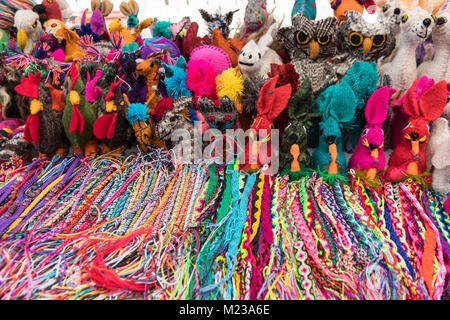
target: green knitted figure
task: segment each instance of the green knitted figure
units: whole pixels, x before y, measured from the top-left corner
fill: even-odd
[[[316,5],[316,1],[314,0],[296,0],[293,7],[291,15],[291,20],[297,14],[301,14],[305,15],[308,19],[313,20],[316,18],[317,12]]]
[[[97,117],[98,111],[98,102],[91,103],[87,102],[85,96],[81,95],[85,89],[85,85],[79,76],[78,71],[74,65],[71,72],[70,91],[66,98],[66,107],[63,114],[63,123],[65,132],[73,148],[73,153],[76,154],[87,157],[95,157],[99,150],[99,145],[93,134],[93,125]]]

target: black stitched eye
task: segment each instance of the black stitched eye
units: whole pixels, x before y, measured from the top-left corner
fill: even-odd
[[[411,124],[411,122],[409,122],[406,124],[405,125],[403,128],[403,130],[407,129]]]
[[[258,53],[259,59],[261,59],[262,58],[261,53]]]
[[[350,44],[355,47],[358,47],[362,45],[364,39],[362,35],[363,34],[361,34],[357,32],[351,32],[348,37],[349,39]]]
[[[303,45],[307,45],[311,40],[304,32],[300,31],[298,33],[297,31],[296,39],[298,43],[298,44]]]
[[[172,123],[176,121],[176,117],[174,116],[173,116],[169,118],[169,122]]]
[[[384,44],[386,40],[386,36],[384,35],[376,35],[374,36],[373,37],[373,45],[376,47],[380,47]]]
[[[362,133],[361,137],[364,137],[368,134],[369,130],[367,129],[365,129]]]
[[[297,137],[296,134],[293,133],[289,135],[288,139],[290,143],[295,143],[297,141]]]

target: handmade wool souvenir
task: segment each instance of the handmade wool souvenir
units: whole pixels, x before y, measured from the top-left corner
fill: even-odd
[[[0,97],[2,105],[1,112],[4,119],[13,118],[19,118],[25,121],[29,115],[29,109],[24,100],[25,100],[23,96],[19,94],[15,91],[15,87],[21,83],[21,76],[19,72],[13,67],[4,64],[0,66],[0,71],[4,76],[0,82]]]
[[[346,14],[351,11],[355,11],[362,15],[366,7],[368,13],[373,14],[376,10],[375,2],[372,0],[331,0],[330,3],[332,9],[333,9],[335,17],[341,22],[346,20]]]
[[[12,132],[7,139],[0,140],[0,162],[5,162],[10,161],[15,158],[24,160],[30,156],[33,152],[32,145],[26,142],[24,138],[25,125],[21,125]]]
[[[295,0],[295,1],[291,14],[291,20],[297,14],[301,14],[305,15],[308,19],[314,20],[316,18],[317,12],[316,4],[315,0]]]
[[[153,38],[148,38],[144,39],[144,45],[141,51],[141,58],[146,59],[150,56],[156,54],[163,54],[163,61],[168,64],[173,65],[180,56],[180,51],[175,42],[169,39],[162,37],[155,37]]]
[[[109,31],[117,34],[123,37],[123,41],[124,41],[123,45],[125,46],[135,42],[138,42],[140,37],[141,33],[152,24],[153,20],[152,18],[148,18],[140,23],[134,28],[133,27],[133,32],[129,29],[122,26],[120,19],[117,19],[111,22],[109,26]]]
[[[241,40],[232,38],[225,38],[222,34],[219,29],[215,29],[212,33],[212,45],[222,49],[227,53],[230,58],[233,67],[238,66],[238,59],[241,51],[244,46],[244,44]]]
[[[65,48],[65,62],[71,62],[76,59],[82,58],[83,54],[81,49],[78,43],[80,39],[78,35],[67,27],[65,25],[62,21],[56,20],[48,20],[45,25],[45,31],[54,35],[59,43],[63,43]]]
[[[219,130],[224,135],[228,129],[235,129],[237,121],[238,114],[235,103],[232,99],[226,96],[224,96],[219,99],[219,106],[216,106],[214,102],[207,98],[200,98],[198,102],[198,109],[203,116],[206,121],[211,129],[215,129]]]
[[[342,77],[355,61],[361,61],[376,62],[381,59],[390,55],[394,49],[396,44],[395,40],[394,28],[395,24],[392,23],[391,19],[386,18],[379,20],[375,23],[368,23],[357,11],[350,11],[346,14],[347,20],[342,22],[339,27],[338,36],[339,40],[342,44],[344,53],[333,59],[335,63],[341,65],[338,72]]]
[[[307,132],[313,122],[317,121],[321,118],[321,114],[315,113],[311,113],[311,108],[314,98],[311,88],[311,83],[307,77],[302,83],[294,96],[289,103],[287,110],[291,120],[284,132],[281,138],[280,155],[280,168],[288,168],[292,169],[291,165],[294,159],[291,153],[291,149],[295,144],[298,148],[299,153],[297,160],[302,167],[311,168],[312,166],[312,161],[311,156],[308,150],[307,141]]]
[[[139,13],[139,6],[137,2],[133,0],[129,0],[128,2],[123,1],[120,5],[120,9],[121,13],[125,15],[127,18],[127,28],[134,29],[132,28],[137,28],[137,27],[139,23],[138,17],[137,17]]]
[[[149,112],[156,107],[156,105],[158,102],[158,96],[155,90],[159,84],[159,65],[157,61],[153,58],[149,58],[136,66],[136,71],[138,75],[144,76],[146,80],[147,90],[147,105],[149,109]]]
[[[204,97],[211,99],[214,103],[218,102],[217,90],[215,81],[216,77],[214,66],[210,63],[203,60],[195,60],[191,58],[188,64],[188,67],[186,73],[187,80],[186,81],[186,88],[192,92],[194,99],[194,105],[196,105],[196,102],[199,98]]]
[[[136,73],[137,63],[137,55],[133,53],[121,53],[119,59],[120,63],[119,76],[122,78],[124,75],[123,82],[121,88],[123,94],[126,93],[131,103],[142,103],[147,101],[147,82],[145,76],[141,75],[139,77]]]
[[[234,12],[235,14],[238,10],[228,12],[224,15],[219,12],[215,13],[216,14],[211,14],[206,11],[200,8],[199,11],[206,24],[208,28],[209,35],[212,39],[213,32],[216,28],[220,31],[224,38],[228,38],[230,34],[230,26],[233,20]]]
[[[431,33],[434,22],[432,15],[419,7],[415,7],[402,16],[401,32],[398,46],[398,50],[392,62],[382,65],[380,72],[383,78],[383,83],[398,90],[404,90],[409,88],[416,78],[417,73],[416,56],[416,49]]]
[[[148,148],[165,148],[165,143],[157,136],[155,124],[148,114],[148,109],[147,105],[140,103],[130,103],[128,98],[125,93],[123,96],[123,101],[125,104],[125,110],[126,118],[133,129],[138,143],[139,147],[141,153],[146,154],[152,150]]]
[[[433,175],[432,186],[434,190],[443,194],[450,194],[450,128],[448,120],[444,118],[439,118],[433,122],[431,129],[430,138],[427,148],[427,162],[430,163],[426,166],[430,169],[433,168]]]
[[[432,31],[432,37],[435,50],[434,58],[430,61],[426,61],[419,65],[417,72],[418,77],[425,75],[437,81],[446,80],[444,81],[450,82],[450,64],[449,60],[450,52],[450,8],[446,8],[448,9],[438,14],[436,18],[436,23]]]
[[[100,101],[98,109],[98,117],[93,126],[93,131],[96,138],[101,141],[103,154],[116,152],[119,153],[123,152],[131,143],[133,135],[133,131],[127,119],[127,108],[120,89],[121,79],[112,83],[106,95],[105,99]]]
[[[240,114],[244,111],[241,103],[244,87],[243,83],[244,79],[238,67],[226,70],[216,77],[215,81],[216,81],[217,94],[219,98],[226,96],[232,99],[236,106],[238,113]]]
[[[447,93],[446,82],[442,81],[431,86],[423,87],[418,87],[419,79],[417,79],[405,95],[403,103],[403,110],[409,117],[409,121],[404,127],[402,131],[401,141],[395,148],[389,160],[386,178],[393,182],[398,181],[408,176],[421,176],[426,170],[426,148],[429,138],[429,123],[439,118],[445,107],[447,100]]]
[[[335,175],[339,173],[346,174],[347,161],[343,152],[343,142],[342,133],[344,124],[349,121],[354,117],[356,103],[356,99],[352,89],[346,82],[341,82],[340,84],[331,86],[321,93],[314,103],[317,104],[318,110],[322,115],[322,122],[320,122],[320,135],[319,144],[312,154],[313,162],[313,168],[323,171],[327,171],[331,175]]]
[[[17,43],[20,49],[26,54],[30,54],[34,49],[35,45],[34,41],[38,41],[39,33],[42,29],[42,26],[39,20],[39,16],[31,10],[20,10],[16,12],[14,19],[14,27],[17,28]]]
[[[198,37],[198,31],[199,27],[196,22],[192,22],[189,27],[184,38],[181,43],[180,49],[183,55],[187,61],[189,61],[191,52],[196,48],[205,45],[211,45],[211,39],[206,35],[202,37]]]
[[[193,109],[192,98],[190,97],[181,97],[173,101],[174,108],[165,112],[163,118],[156,126],[156,133],[159,138],[166,143],[167,149],[172,150],[178,159],[192,160],[192,157],[194,145],[194,126],[190,118],[190,114],[189,109]]]
[[[185,59],[182,57],[180,57],[174,66],[170,66],[164,63],[162,65],[165,71],[165,78],[163,82],[165,85],[168,96],[173,99],[176,99],[182,96],[191,96],[191,92],[186,88],[186,83],[187,79],[186,72],[188,66]]]
[[[261,89],[266,82],[267,78],[260,76],[250,78],[244,78],[243,84],[244,88],[243,90],[242,101],[243,111],[239,118],[239,124],[243,130],[248,130],[256,117],[258,113],[257,108],[257,103]]]
[[[291,61],[302,80],[306,78],[310,79],[314,93],[318,94],[338,80],[335,68],[328,60],[336,54],[337,50],[336,46],[337,18],[331,17],[317,21],[311,20],[303,15],[299,14],[293,17],[293,25],[290,27],[285,27],[280,29],[277,34],[277,40],[283,43],[290,56]]]
[[[244,170],[251,169],[259,169],[264,165],[268,165],[271,163],[272,157],[277,155],[272,154],[271,142],[271,131],[273,128],[273,122],[288,105],[292,92],[291,85],[287,84],[276,89],[276,85],[278,80],[278,75],[265,83],[261,90],[257,104],[258,115],[253,122],[251,127],[252,133],[248,143],[246,146],[246,163],[243,167]],[[261,153],[262,149],[265,153]]]
[[[224,71],[232,67],[231,60],[225,51],[217,47],[208,45],[209,46],[201,46],[194,49],[191,53],[190,57],[190,61],[203,61],[212,65],[214,68],[216,75],[220,74]]]
[[[62,13],[61,8],[57,0],[43,0],[42,3],[46,10],[46,12],[45,12],[48,19],[55,19],[63,21],[62,20]]]
[[[387,87],[383,87],[374,92],[369,99],[366,107],[364,111],[365,113],[366,124],[360,138],[355,150],[349,162],[348,169],[361,170],[363,175],[370,181],[374,181],[377,176],[380,172],[384,171],[386,164],[384,149],[384,133],[382,127],[385,120],[388,114],[389,103],[391,96],[395,93],[395,89],[391,89]]]
[[[93,131],[93,126],[98,114],[98,102],[91,103],[87,101],[83,93],[86,87],[79,75],[79,72],[74,64],[71,69],[71,74],[69,82],[68,80],[69,90],[66,99],[66,106],[63,113],[63,124],[66,135],[72,145],[74,154],[79,154],[86,157],[95,157],[99,150],[98,142],[95,138]]]
[[[91,5],[92,15],[89,22],[87,19],[87,15],[88,9],[84,11],[82,16],[80,29],[78,32],[79,36],[89,35],[93,36],[94,41],[97,42],[104,40],[109,40],[108,30],[106,25],[105,18],[112,12],[113,8],[113,3],[108,0],[91,0]]]
[[[364,126],[364,109],[371,95],[378,89],[379,77],[377,71],[377,67],[376,62],[372,63],[356,61],[351,68],[347,72],[342,81],[347,83],[353,90],[357,103],[353,119],[344,125],[344,132],[343,136],[344,140],[344,150],[351,151],[355,148]]]
[[[22,78],[22,82],[15,89],[18,93],[31,99],[30,106],[30,115],[27,119],[24,134],[24,138],[26,142],[35,144],[39,153],[39,158],[52,158],[55,154],[65,158],[67,151],[67,144],[63,128],[62,117],[65,106],[64,91],[52,87],[49,83],[45,87],[41,86],[41,73],[29,74],[26,78]]]
[[[282,60],[276,52],[268,47],[273,41],[272,33],[277,25],[273,25],[269,30],[267,34],[258,41],[258,43],[252,40],[248,42],[242,50],[238,60],[239,67],[244,76],[244,77],[267,76],[267,73],[271,71],[270,66],[272,64],[283,64]]]

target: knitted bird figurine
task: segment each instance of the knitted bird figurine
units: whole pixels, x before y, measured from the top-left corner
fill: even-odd
[[[242,169],[245,170],[249,169],[253,170],[257,170],[261,168],[261,166],[271,164],[273,155],[270,142],[271,140],[271,129],[273,129],[273,122],[288,105],[292,92],[291,85],[287,84],[276,89],[276,85],[278,80],[278,76],[277,76],[265,82],[267,83],[262,87],[257,104],[258,115],[251,126],[252,133],[249,141],[246,147],[246,157],[248,156],[247,160]]]
[[[31,54],[36,44],[34,42],[39,39],[39,32],[42,31],[42,27],[41,23],[39,19],[39,15],[31,10],[18,10],[14,17],[14,27],[17,28],[17,44],[22,51],[26,54]]]
[[[50,19],[55,19],[63,21],[62,20],[62,13],[61,8],[57,0],[43,0],[42,3],[46,9],[46,14],[49,20]]]
[[[191,92],[186,88],[186,83],[187,79],[186,72],[188,66],[184,57],[180,57],[174,66],[170,66],[164,63],[162,65],[165,71],[165,77],[164,82],[168,96],[173,99],[176,99],[182,96],[191,96]]]
[[[389,103],[391,97],[397,90],[386,87],[383,87],[374,92],[370,98],[365,109],[366,124],[360,138],[357,146],[349,162],[348,168],[363,171],[363,176],[370,181],[374,181],[378,173],[379,172],[384,171],[386,164],[384,149],[384,135],[382,127],[388,113]]]
[[[356,99],[353,91],[347,83],[341,82],[340,84],[331,86],[328,88],[317,98],[315,103],[318,105],[318,111],[322,113],[323,117],[320,127],[320,138],[318,148],[313,151],[313,167],[323,171],[328,171],[328,174],[333,175],[340,173],[346,173],[347,163],[343,150],[343,144],[342,133],[344,124],[352,119],[355,113]]]
[[[63,111],[65,107],[64,92],[56,88],[49,84],[45,86],[41,85],[41,73],[29,74],[26,78],[22,78],[22,82],[15,89],[19,94],[32,99],[30,105],[30,115],[27,120],[24,133],[24,140],[28,142],[36,145],[40,159],[52,158],[55,154],[65,158],[67,151],[67,140],[64,134],[62,119]]]
[[[409,122],[404,126],[400,143],[396,147],[389,160],[386,178],[392,182],[396,182],[408,176],[416,177],[421,175],[427,170],[426,149],[430,134],[429,127],[429,123],[439,118],[445,108],[447,101],[447,85],[445,81],[423,88],[418,87],[419,79],[416,79],[411,87],[405,95],[403,106],[403,110],[409,117]]]
[[[291,14],[291,20],[297,14],[301,14],[305,15],[309,19],[313,20],[315,19],[317,14],[316,1],[314,0],[295,0],[295,1]]]
[[[86,87],[79,75],[79,71],[75,65],[72,65],[70,73],[71,74],[69,82],[69,92],[66,97],[66,108],[64,109],[63,118],[64,129],[67,137],[72,145],[75,154],[87,157],[95,157],[100,149],[93,132],[93,126],[98,114],[98,102],[91,103],[87,101],[83,93]]]

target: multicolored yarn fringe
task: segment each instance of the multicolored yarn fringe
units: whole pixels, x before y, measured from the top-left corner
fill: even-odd
[[[239,172],[237,164],[224,166],[203,162],[176,165],[163,150],[148,155],[123,157],[107,155],[94,159],[72,158],[34,161],[24,168],[19,160],[1,165],[0,194],[0,299],[346,299],[442,299],[447,296],[450,249],[450,218],[443,208],[443,197],[413,181],[396,184],[386,183],[380,188],[374,189],[356,177],[344,182],[338,178],[328,183],[317,174],[298,175],[296,180],[288,175],[275,177],[258,172],[251,174]]]

